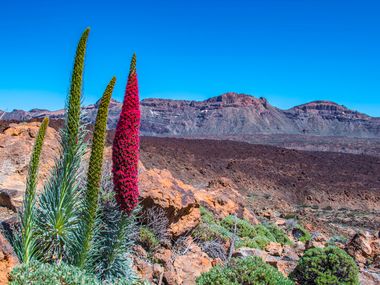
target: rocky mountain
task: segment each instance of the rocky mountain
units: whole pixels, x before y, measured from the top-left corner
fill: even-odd
[[[333,136],[368,138],[380,138],[380,118],[376,118],[354,111],[350,110],[343,106],[329,101],[316,101],[294,107],[288,110],[282,110],[273,106],[264,98],[257,98],[249,95],[233,93],[225,93],[225,94],[202,101],[171,100],[165,99],[145,99],[141,101],[142,118],[141,131],[143,135],[153,136],[204,137],[222,138],[246,136],[257,134],[275,135],[279,134],[294,135]],[[23,121],[48,116],[52,118],[63,118],[63,110],[53,111],[35,109],[28,111],[16,110],[2,114],[2,120],[10,120]],[[110,107],[109,129],[115,128],[122,104],[113,100]],[[96,115],[97,103],[83,108],[88,120],[93,123]]]

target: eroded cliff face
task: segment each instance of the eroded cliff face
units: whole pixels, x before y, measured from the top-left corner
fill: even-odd
[[[288,118],[290,118],[297,126],[298,130],[305,134],[323,135],[330,136],[332,135],[337,136],[362,137],[377,137],[380,133],[380,122],[379,118],[373,118],[364,114],[351,110],[341,105],[328,101],[317,101],[297,106],[285,112]]]
[[[373,138],[380,138],[380,118],[375,118],[350,110],[345,107],[329,101],[317,101],[294,107],[288,110],[282,110],[273,106],[264,98],[257,98],[249,95],[230,92],[204,101],[169,100],[165,99],[145,99],[141,101],[142,120],[141,125],[141,133],[148,136],[213,137],[222,139],[232,135],[238,139],[242,137],[257,134],[313,135],[322,136],[335,136]],[[15,120],[24,121],[48,116],[54,119],[63,118],[63,110],[53,111],[34,109],[28,112],[20,110],[15,110],[1,115],[3,120]],[[122,104],[113,100],[110,105],[110,112],[108,124],[109,129],[115,128]],[[82,108],[89,122],[94,122],[98,103]]]

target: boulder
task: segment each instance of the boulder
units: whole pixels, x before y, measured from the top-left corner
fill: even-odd
[[[210,189],[199,189],[195,192],[195,196],[201,205],[211,210],[218,218],[222,219],[231,214],[236,214],[239,218],[243,218],[247,220],[252,224],[255,225],[259,224],[259,222],[254,213],[254,212],[245,207],[245,203],[244,199],[240,193],[233,186],[233,184],[225,182],[223,183],[216,183],[209,185]]]
[[[233,253],[233,257],[237,257],[244,258],[250,256],[257,256],[263,259],[263,261],[267,263],[276,268],[286,276],[290,274],[294,269],[297,265],[298,257],[296,254],[287,256],[277,256],[271,255],[266,251],[261,250],[252,248],[243,247],[238,249]]]
[[[161,208],[164,210],[169,221],[169,233],[175,237],[182,235],[196,227],[200,221],[200,213],[199,204],[194,194],[197,191],[190,185],[186,184],[179,180],[174,178],[168,170],[152,169],[141,172],[140,176],[141,204],[145,209],[156,206]]]
[[[351,240],[347,243],[345,249],[357,262],[362,268],[370,260],[376,260],[380,253],[380,240],[378,237],[367,232],[360,232],[355,234]]]
[[[270,255],[275,256],[281,256],[283,252],[283,245],[279,244],[281,243],[274,242],[270,242],[265,248],[265,252],[266,250]]]
[[[258,249],[254,248],[244,247],[242,247],[238,249],[231,255],[234,257],[238,257],[243,258],[251,256],[257,256],[261,258],[265,261],[268,257],[269,256],[268,253],[263,250]]]
[[[203,252],[197,245],[193,245],[190,250],[190,251],[185,254],[176,257],[173,263],[173,271],[175,272],[176,280],[176,284],[191,285],[195,284],[195,280],[203,273],[209,271],[212,267],[212,259],[209,258],[207,254]]]
[[[18,209],[22,204],[24,192],[18,190],[6,189],[0,189],[0,207],[5,207],[15,212],[17,211],[17,207]]]
[[[36,136],[38,132],[40,124],[39,122],[27,122],[29,123],[10,124],[0,135],[0,189],[10,189],[23,192],[25,191],[26,176],[28,171],[28,166],[30,159]],[[45,138],[44,145],[42,151],[40,167],[39,171],[38,190],[40,190],[43,182],[49,175],[51,169],[54,164],[54,160],[59,152],[59,134],[55,129],[48,127]],[[17,206],[18,205],[13,205],[10,207]]]

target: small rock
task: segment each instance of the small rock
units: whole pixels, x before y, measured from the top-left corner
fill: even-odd
[[[313,239],[308,241],[307,241],[305,245],[305,248],[306,250],[312,248],[321,248],[325,247],[325,244],[323,242],[319,242]]]
[[[1,207],[5,207],[15,212],[16,212],[18,207],[19,208],[22,204],[23,198],[23,192],[18,190],[6,189],[0,189],[0,205]]]
[[[134,257],[133,262],[135,269],[136,273],[137,271],[138,276],[144,280],[152,281],[153,279],[153,268],[151,264],[144,260],[140,258],[136,257]]]
[[[156,279],[160,279],[162,277],[160,276],[164,274],[164,268],[159,264],[155,263],[154,265],[153,263],[153,275]]]
[[[360,273],[359,277],[361,285],[376,285],[380,284],[380,273],[379,271],[363,270]]]
[[[191,247],[190,251],[183,255],[176,256],[173,265],[173,269],[176,274],[176,283],[169,283],[172,284],[178,284],[189,285],[195,284],[195,280],[203,273],[209,271],[212,267],[212,261],[195,243]]]
[[[241,258],[252,256],[256,256],[260,257],[264,260],[268,257],[268,253],[262,250],[254,248],[245,247],[241,247],[234,252],[232,256],[235,257],[243,257]]]
[[[270,242],[265,248],[265,252],[266,250],[270,255],[277,256],[281,256],[283,252],[283,246],[279,243],[274,242]]]
[[[283,247],[283,252],[282,254],[285,259],[294,260],[296,261],[299,260],[299,256],[296,251],[294,247],[287,245]]]
[[[170,264],[172,257],[172,251],[168,249],[163,248],[159,248],[154,254],[153,257],[154,260],[158,261],[163,264],[165,265]]]
[[[147,252],[146,251],[143,247],[139,245],[135,245],[133,248],[133,252],[134,252],[136,256],[143,258],[147,258],[148,256]]]

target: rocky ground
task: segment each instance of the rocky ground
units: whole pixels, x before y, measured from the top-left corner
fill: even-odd
[[[142,277],[156,284],[194,284],[195,277],[224,261],[209,252],[193,234],[203,223],[201,212],[205,208],[212,212],[216,219],[222,219],[232,214],[245,219],[253,225],[271,223],[276,225],[293,241],[288,245],[272,242],[260,249],[242,247],[231,253],[236,256],[258,255],[285,274],[290,272],[306,248],[326,245],[333,243],[345,249],[354,257],[361,269],[362,284],[380,284],[380,242],[379,237],[380,219],[380,161],[378,157],[337,153],[297,151],[274,147],[227,141],[169,139],[143,137],[141,143],[140,188],[141,192],[141,204],[144,210],[157,209],[167,221],[164,238],[154,246],[139,242],[134,249],[133,259],[135,268]],[[22,123],[7,126],[0,131],[0,218],[3,224],[9,223],[21,202],[29,157],[39,123]],[[49,127],[42,158],[41,181],[45,179],[58,151],[58,132]],[[2,245],[3,251],[0,255],[0,282],[16,261],[7,247]],[[298,224],[312,235],[310,241],[300,240]],[[231,249],[231,240],[223,244],[225,252]],[[109,146],[105,156],[110,157]]]

